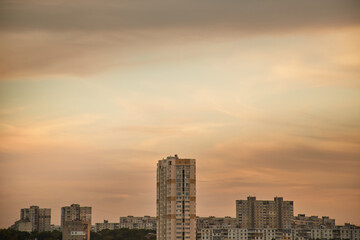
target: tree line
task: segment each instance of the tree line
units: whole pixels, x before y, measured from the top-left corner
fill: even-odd
[[[99,232],[91,232],[90,239],[93,240],[156,240],[156,236],[155,231],[150,230],[136,229],[117,229],[115,230],[103,230]],[[51,232],[39,232],[41,233],[35,232],[30,233],[26,232],[23,232],[11,229],[0,229],[0,240],[62,240],[62,232],[55,230]]]

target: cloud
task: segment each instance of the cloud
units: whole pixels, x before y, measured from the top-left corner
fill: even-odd
[[[328,0],[291,2],[284,0],[279,0],[274,2],[262,1],[241,1],[229,0],[225,2],[216,0],[204,1],[183,1],[179,2],[159,1],[117,1],[111,0],[102,2],[94,1],[85,1],[79,0],[70,2],[58,0],[49,2],[36,0],[32,1],[23,1],[3,1],[1,11],[1,29],[16,31],[32,30],[41,31],[70,31],[74,30],[89,31],[116,30],[149,30],[179,28],[207,29],[205,28],[226,29],[241,32],[258,32],[279,30],[292,31],[299,28],[314,27],[342,26],[358,24],[360,19],[358,12],[360,6],[358,1],[350,0],[342,1]]]
[[[360,22],[358,11],[360,2],[351,0],[342,1],[328,0],[291,2],[284,0],[274,2],[260,1],[222,1],[212,0],[171,2],[167,1],[117,1],[111,0],[103,2],[78,0],[70,2],[59,0],[49,2],[38,0],[28,1],[18,0],[16,1],[2,1],[0,5],[0,28],[1,34],[0,43],[0,79],[4,80],[17,78],[59,76],[90,76],[96,73],[101,73],[111,69],[132,67],[181,57],[177,47],[188,42],[196,42],[200,43],[247,36],[276,35],[313,30],[317,31],[358,26]],[[164,46],[175,45],[174,53],[162,59],[155,58]],[[287,70],[274,69],[278,74],[295,75],[303,69],[294,64]],[[151,60],[134,57],[140,53],[147,53]],[[322,71],[314,71],[310,74],[330,76]],[[345,56],[342,63],[348,66],[347,62],[354,60]]]
[[[360,178],[358,174],[360,167],[360,144],[359,139],[355,142],[347,142],[338,137],[328,140],[303,137],[283,136],[274,133],[271,137],[264,135],[249,139],[243,138],[238,138],[218,144],[203,153],[200,159],[206,159],[206,162],[198,161],[199,174],[198,179],[199,199],[201,199],[199,214],[210,211],[222,199],[232,200],[245,198],[249,195],[255,195],[260,199],[270,199],[275,196],[283,196],[288,200],[295,200],[295,213],[302,213],[322,215],[329,215],[341,222],[350,220],[355,223],[360,220],[350,207],[344,207],[341,202],[346,200],[351,207],[356,208],[360,199]],[[216,212],[231,214],[226,207]]]
[[[94,114],[88,115],[80,115],[73,117],[66,117],[54,119],[40,120],[39,118],[35,119],[25,119],[21,122],[16,124],[7,124],[5,121],[0,124],[0,129],[1,135],[0,140],[2,143],[0,149],[3,152],[18,152],[29,151],[29,152],[45,148],[45,146],[50,147],[58,146],[72,142],[73,146],[78,146],[84,143],[84,139],[80,140],[81,139],[80,135],[75,136],[75,133],[71,131],[76,128],[86,127],[100,120],[104,116]]]
[[[325,172],[331,174],[335,173],[351,174],[355,174],[360,166],[358,160],[360,156],[359,146],[360,142],[348,142],[340,140],[313,139],[304,137],[280,136],[275,134],[270,136],[262,135],[253,140],[249,141],[244,139],[233,140],[215,146],[206,156],[211,159],[220,159],[224,158],[228,160],[227,164],[222,167],[228,170],[235,169],[243,169],[244,167],[249,170],[265,170],[270,169],[288,172],[292,174],[294,172],[301,174],[304,172]],[[265,139],[260,140],[261,136]]]
[[[259,199],[278,195],[295,201],[296,212],[329,215],[344,223],[349,215],[352,221],[360,222],[354,212],[360,199],[359,176],[360,140],[358,118],[359,36],[359,1],[311,0],[291,2],[287,0],[271,1],[206,0],[194,1],[113,1],[78,0],[72,1],[6,0],[0,2],[0,79],[17,81],[2,81],[3,91],[0,131],[1,211],[7,219],[0,219],[0,226],[7,226],[18,217],[18,210],[29,203],[54,208],[54,223],[58,223],[60,206],[76,202],[93,206],[96,221],[128,214],[154,214],[156,161],[165,156],[164,151],[197,158],[198,187],[198,214],[234,215],[234,201],[255,193]],[[73,76],[84,79],[90,84],[90,88],[72,82]],[[65,113],[74,116],[51,119]],[[57,81],[37,81],[57,78]]]

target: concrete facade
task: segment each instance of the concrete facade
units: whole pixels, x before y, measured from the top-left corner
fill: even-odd
[[[65,221],[64,225],[63,226],[62,236],[62,240],[90,240],[90,226],[89,222],[85,222],[80,220],[73,220],[71,221]]]
[[[196,163],[195,159],[181,159],[176,155],[174,156],[170,156],[165,159],[159,160],[157,166],[157,240],[196,240]]]
[[[99,232],[106,229],[111,230],[120,229],[120,223],[110,223],[106,220],[105,219],[103,223],[95,223],[95,232]]]
[[[262,228],[256,229],[236,228],[220,229],[212,228],[208,228],[198,229],[198,239],[203,240],[274,240],[315,240],[319,239],[320,240],[360,240],[360,227],[352,227],[350,228],[346,226],[338,226],[333,229],[288,229],[282,229]]]
[[[128,216],[126,217],[120,217],[120,228],[139,229],[156,230],[156,217],[152,217],[148,216],[140,217]]]
[[[19,220],[15,222],[11,227],[11,229],[13,229],[19,231],[27,232],[31,233],[33,231],[33,227],[32,223],[28,220]]]
[[[20,217],[21,223],[19,222],[20,226],[24,227],[28,230],[28,223],[25,222],[29,221],[31,224],[31,231],[37,232],[50,231],[51,227],[51,209],[49,208],[39,208],[39,206],[30,206],[30,208],[25,208],[21,209]]]
[[[294,226],[295,228],[312,229],[317,229],[328,228],[330,229],[335,228],[335,219],[331,219],[327,216],[322,216],[324,217],[320,218],[317,216],[307,216],[304,214],[298,214],[298,215],[294,217]]]
[[[67,221],[80,220],[84,222],[88,222],[91,226],[91,222],[92,208],[90,207],[82,207],[78,204],[73,204],[70,206],[66,206],[61,208],[61,226],[63,227],[65,222]]]
[[[291,230],[277,229],[270,229],[272,228],[264,229],[257,229],[235,228],[230,228],[228,229],[201,229],[199,232],[199,239],[204,240],[267,240],[280,239],[284,240],[289,239],[293,239]]]
[[[260,228],[269,228],[288,229],[292,227],[293,219],[294,218],[293,211],[293,201],[284,201],[282,197],[275,197],[273,201],[269,200],[256,200],[256,197],[252,197],[248,196],[247,200],[236,200],[236,218],[237,218],[241,228],[247,228],[251,229]]]
[[[224,229],[233,228],[238,228],[239,226],[238,222],[236,218],[232,218],[228,216],[224,217],[220,217],[211,216],[207,217],[197,217],[197,229],[210,228]]]

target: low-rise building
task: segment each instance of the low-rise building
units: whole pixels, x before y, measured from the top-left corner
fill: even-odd
[[[95,231],[98,232],[99,232],[106,229],[111,230],[119,229],[120,227],[120,223],[109,223],[108,220],[104,220],[104,222],[102,223],[95,223]]]
[[[221,229],[215,228],[206,228],[198,229],[197,237],[201,240],[318,240],[316,239],[325,240],[360,240],[360,227],[354,226],[350,227],[346,225],[344,226],[338,226],[333,229],[302,229],[298,228],[286,229],[258,228],[256,229],[234,228]]]
[[[56,231],[54,230],[58,231],[62,231],[62,227],[60,225],[56,225],[52,224],[50,228],[50,231]]]
[[[148,216],[140,217],[128,216],[126,217],[120,217],[120,228],[139,229],[145,229],[152,230],[156,230],[156,219],[157,218]]]
[[[62,236],[62,240],[90,240],[90,227],[91,227],[90,223],[82,220],[74,220],[70,221],[66,221],[63,225]]]
[[[33,225],[31,221],[29,220],[19,220],[15,222],[11,227],[11,229],[13,229],[19,231],[27,232],[31,233],[33,230]]]
[[[331,229],[311,229],[311,232],[310,237],[313,239],[333,239],[334,237],[333,230]]]
[[[345,223],[344,226],[342,226],[338,227],[338,231],[341,239],[347,239],[356,240],[360,240],[360,227],[358,226],[352,225],[348,223]]]
[[[304,214],[298,214],[298,215],[294,217],[294,228],[313,229],[319,229],[324,228],[331,229],[335,228],[335,219],[331,219],[327,216],[322,216],[324,217],[320,218],[317,216],[307,216]]]
[[[197,225],[197,229],[208,228],[216,228],[221,229],[221,228],[225,229],[230,228],[237,228],[240,226],[239,225],[236,218],[232,218],[228,216],[224,217],[220,217],[211,216],[207,217],[197,217],[197,222],[196,227]]]
[[[205,228],[199,230],[198,238],[202,240],[270,240],[277,239],[288,240],[292,239],[292,233],[291,229],[272,229],[268,228],[264,229],[256,229],[234,228],[223,229],[209,228]]]

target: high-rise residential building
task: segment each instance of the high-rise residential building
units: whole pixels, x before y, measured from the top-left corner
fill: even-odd
[[[50,231],[51,221],[51,209],[49,208],[39,208],[39,206],[30,206],[30,208],[25,208],[21,209],[20,220],[16,226],[25,226],[26,224],[26,229],[36,232]],[[27,227],[31,224],[31,228]]]
[[[247,200],[236,200],[236,217],[238,221],[241,228],[247,228],[251,229],[260,228],[273,228],[278,229],[291,228],[294,216],[293,213],[293,201],[284,201],[282,197],[275,197],[274,201],[268,200],[256,200],[256,197],[252,197],[248,196]]]
[[[157,166],[157,240],[196,240],[196,163],[195,159],[181,159],[176,155],[174,156],[170,156],[165,159],[159,160]]]
[[[78,204],[73,204],[70,206],[66,206],[61,208],[61,226],[63,227],[66,221],[80,220],[86,222],[88,222],[91,226],[91,220],[92,208],[90,207],[80,207],[80,205]]]
[[[51,209],[49,208],[39,208],[39,232],[46,231],[50,231],[51,229]]]

